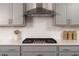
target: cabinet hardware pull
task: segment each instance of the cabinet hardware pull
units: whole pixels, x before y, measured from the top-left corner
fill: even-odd
[[[67,19],[67,23],[69,26],[70,22],[70,19]]]
[[[38,54],[37,56],[44,56],[42,54]]]
[[[78,54],[74,54],[71,56],[78,56]]]
[[[12,19],[9,19],[9,24],[12,24]]]

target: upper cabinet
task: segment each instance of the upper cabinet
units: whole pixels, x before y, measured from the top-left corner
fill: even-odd
[[[56,6],[56,10],[55,8],[56,14],[56,18],[55,16],[56,21],[56,25],[66,25],[67,23],[67,19],[66,21],[67,17],[66,19],[66,11],[67,13],[66,8],[67,5],[63,3],[61,4],[62,3],[57,3]]]
[[[70,25],[79,25],[79,3],[70,3],[72,4],[68,4],[67,8],[68,8],[67,10],[68,12],[67,11],[68,19],[70,19]]]
[[[8,25],[9,23],[9,21],[11,17],[10,13],[11,15],[10,10],[11,12],[10,4],[4,3],[0,3],[0,26],[4,25]]]
[[[0,26],[24,26],[23,12],[23,4],[21,3],[0,3]]]
[[[66,3],[57,3],[56,6],[56,18],[55,16],[56,22],[55,21],[56,25],[79,25],[79,4],[77,3],[68,3],[70,4]]]
[[[13,6],[13,18],[12,25],[13,25],[17,26],[15,25],[20,26],[24,24],[23,15],[23,4],[20,3],[16,4],[18,3],[14,3]]]

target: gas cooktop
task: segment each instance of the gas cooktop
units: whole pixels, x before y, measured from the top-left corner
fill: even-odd
[[[52,38],[25,38],[25,39],[22,43],[24,44],[31,43],[29,44],[33,43],[37,44],[41,43],[39,44],[46,43],[50,44],[51,42],[51,44],[56,43],[58,42],[54,39]]]

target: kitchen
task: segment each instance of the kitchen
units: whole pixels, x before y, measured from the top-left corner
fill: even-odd
[[[79,6],[78,2],[77,4],[73,3],[72,4],[62,3],[43,3],[45,4],[37,3],[38,4],[34,3],[23,3],[25,4],[19,3],[20,4],[16,3],[12,4],[13,3],[3,3],[1,4],[0,5],[0,9],[1,7],[0,12],[1,10],[0,15],[1,15],[0,18],[0,46],[1,44],[0,49],[0,55],[3,56],[64,56],[62,55],[67,56],[71,56],[69,55],[75,56],[79,56],[79,47],[78,49],[79,41],[78,30],[79,30],[78,26],[79,26],[78,17],[79,11],[78,12],[79,7],[78,4]],[[35,42],[31,43],[23,43],[24,40],[29,39],[30,37],[33,41],[33,37]],[[47,39],[48,40],[54,43],[49,43],[42,39]],[[72,32],[75,35],[73,36],[71,35]],[[75,37],[74,39],[70,38],[72,37]],[[52,41],[49,40],[52,39],[54,40]],[[66,35],[64,34],[67,33]],[[69,32],[70,34],[68,34]],[[40,37],[41,39],[39,39]],[[42,9],[39,9],[40,8]],[[35,40],[36,39],[38,40]]]

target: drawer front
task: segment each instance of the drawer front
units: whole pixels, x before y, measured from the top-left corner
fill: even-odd
[[[65,52],[74,51],[79,51],[79,46],[59,46],[59,51]]]
[[[20,56],[20,53],[0,53],[0,56]]]
[[[20,51],[20,46],[12,46],[14,45],[10,46],[6,45],[4,46],[0,46],[0,52],[6,51],[9,52],[16,52]]]
[[[42,46],[38,45],[39,46],[35,45],[37,46],[32,46],[28,45],[30,46],[24,46],[20,47],[23,49],[21,50],[25,52],[26,51],[56,51],[56,46],[44,46],[46,45]]]
[[[54,53],[23,53],[22,56],[56,56],[58,54]]]
[[[71,53],[59,53],[60,56],[79,56],[79,53],[77,53],[71,52],[73,53],[69,52]]]

